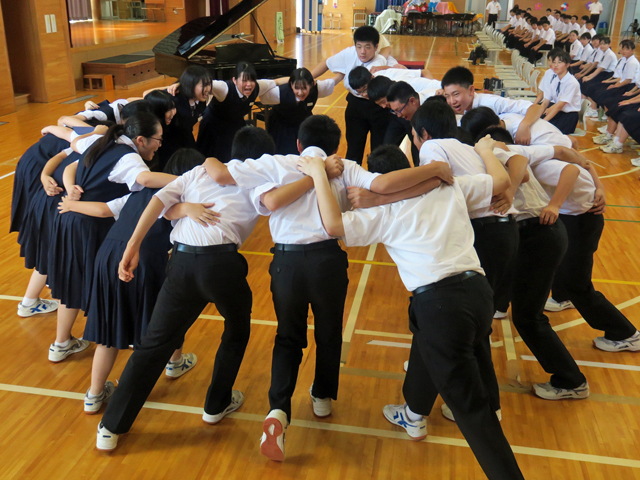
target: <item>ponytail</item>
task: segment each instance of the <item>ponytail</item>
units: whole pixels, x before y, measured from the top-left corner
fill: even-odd
[[[87,151],[84,158],[84,164],[87,168],[92,166],[100,156],[102,156],[119,137],[124,133],[124,125],[113,124],[109,129],[106,134],[96,141],[91,146]]]

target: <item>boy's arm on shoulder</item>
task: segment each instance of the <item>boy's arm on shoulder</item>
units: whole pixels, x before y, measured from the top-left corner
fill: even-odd
[[[379,176],[374,179],[371,184],[371,191],[380,194],[389,194],[398,192],[415,186],[423,182],[432,178],[437,177],[450,185],[453,181],[453,175],[449,166],[446,162],[433,161],[429,164],[414,168],[408,168],[387,173]]]
[[[206,159],[203,165],[206,169],[207,173],[214,181],[220,185],[234,185],[237,184],[229,172],[227,166],[218,160],[212,157]]]
[[[310,177],[306,176],[296,181],[273,189],[261,195],[260,200],[263,205],[270,211],[274,211],[286,206],[296,201],[303,195],[314,187],[314,180]]]
[[[354,208],[368,208],[381,205],[384,205],[419,196],[429,192],[437,188],[443,183],[440,178],[434,177],[404,190],[389,194],[378,194],[362,188],[354,187],[348,187],[348,197]]]

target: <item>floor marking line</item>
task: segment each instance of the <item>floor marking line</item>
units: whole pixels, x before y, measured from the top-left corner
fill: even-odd
[[[599,362],[575,360],[578,365],[591,367],[612,369],[621,370],[636,371],[640,371],[640,366],[622,364],[618,364]],[[520,358],[527,361],[532,361],[537,362],[538,360],[535,356],[529,355],[521,355]]]
[[[622,205],[609,205],[608,203],[607,207],[625,208],[629,208],[640,209],[640,206]]]
[[[640,167],[635,167],[627,171],[611,175],[601,176],[600,175],[600,179],[610,178],[614,177],[623,176],[637,171],[640,170]]]
[[[605,221],[621,222],[626,223],[640,223],[640,221],[636,220],[617,219],[615,219],[605,218]]]
[[[433,42],[429,52],[429,54],[424,68],[427,70],[431,59],[432,53],[436,40],[437,37],[433,37]]]
[[[0,176],[0,180],[15,174],[15,170],[14,172],[11,172],[2,176]]]
[[[558,332],[576,326],[586,323],[586,321],[582,318],[580,318],[575,320],[560,324],[552,327],[554,331]],[[636,297],[615,306],[619,311],[633,305],[640,303],[640,296]],[[517,342],[523,342],[522,338],[519,336],[514,340]]]
[[[365,330],[356,329],[354,333],[362,335],[374,336],[375,337],[384,337],[391,338],[406,339],[411,340],[414,336],[411,334],[406,334],[386,332],[377,331]]]
[[[326,115],[329,110],[339,101],[344,97],[346,97],[347,93],[349,93],[348,90],[346,90],[336,98],[333,103],[332,103],[321,113],[324,115]]]
[[[366,343],[369,345],[374,345],[392,347],[402,348],[409,349],[411,348],[411,343],[392,342],[386,341],[372,340]]]
[[[638,460],[572,452],[512,445],[513,451],[518,454],[599,464],[635,468],[640,468],[640,461]],[[342,433],[354,434],[411,441],[407,435],[394,427],[390,430],[379,429],[340,424],[293,419],[291,426]],[[80,400],[84,399],[84,394],[64,391],[0,384],[0,390],[15,393],[22,393],[68,399]],[[144,408],[174,412],[202,415],[204,408],[157,402],[145,402]],[[429,435],[423,442],[433,444],[469,448],[465,439]],[[262,423],[265,415],[237,412],[227,415],[232,419]]]
[[[600,146],[596,146],[596,147],[586,149],[577,151],[580,153],[583,153],[595,150],[600,149]]]
[[[362,302],[371,268],[371,265],[367,264],[363,268],[349,314],[343,333],[343,341],[341,355],[341,363],[346,363],[350,347],[352,337],[354,332],[357,319]],[[378,244],[370,245],[366,260],[369,261],[373,261]]]

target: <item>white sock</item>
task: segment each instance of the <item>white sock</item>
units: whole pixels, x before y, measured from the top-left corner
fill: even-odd
[[[423,415],[417,414],[413,412],[412,412],[408,405],[405,405],[405,409],[407,416],[410,421],[415,422],[419,421],[423,419]]]
[[[29,298],[25,296],[22,301],[22,306],[27,307],[33,306],[36,302],[39,299],[35,298]]]
[[[56,341],[54,343],[56,346],[65,348],[65,347],[69,346],[70,340],[72,339],[68,339],[67,341],[60,343]]]
[[[614,145],[621,146],[623,146],[623,144],[620,140],[618,136],[615,136],[613,140]]]

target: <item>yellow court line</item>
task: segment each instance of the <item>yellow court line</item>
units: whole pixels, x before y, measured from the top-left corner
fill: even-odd
[[[637,171],[640,170],[640,167],[635,167],[627,171],[615,174],[604,176],[599,177],[602,179],[603,179],[621,176],[623,176]]]
[[[517,454],[575,461],[640,469],[640,460],[597,455],[522,446],[512,445],[512,450]],[[300,420],[294,419],[290,424],[295,427],[343,433],[388,438],[406,441],[411,441],[408,436],[394,427],[390,430],[323,422]],[[0,391],[28,394],[67,399],[80,400],[84,398],[84,394],[50,389],[27,387],[5,384],[0,384]],[[144,408],[166,411],[193,414],[201,416],[204,408],[159,402],[145,402]],[[469,448],[465,439],[429,435],[423,442],[433,444]],[[234,412],[227,416],[232,419],[255,422],[260,424],[264,422],[264,415],[238,412]],[[87,438],[87,442],[93,442],[93,436]],[[204,425],[200,428],[216,428]]]
[[[334,100],[322,113],[323,114],[327,114],[328,111],[334,106],[344,97],[346,97],[348,91],[346,90]]]
[[[425,64],[425,69],[428,69],[429,64],[431,59],[432,53],[436,40],[437,37],[433,37],[433,42],[431,47],[429,53],[427,60]]]

